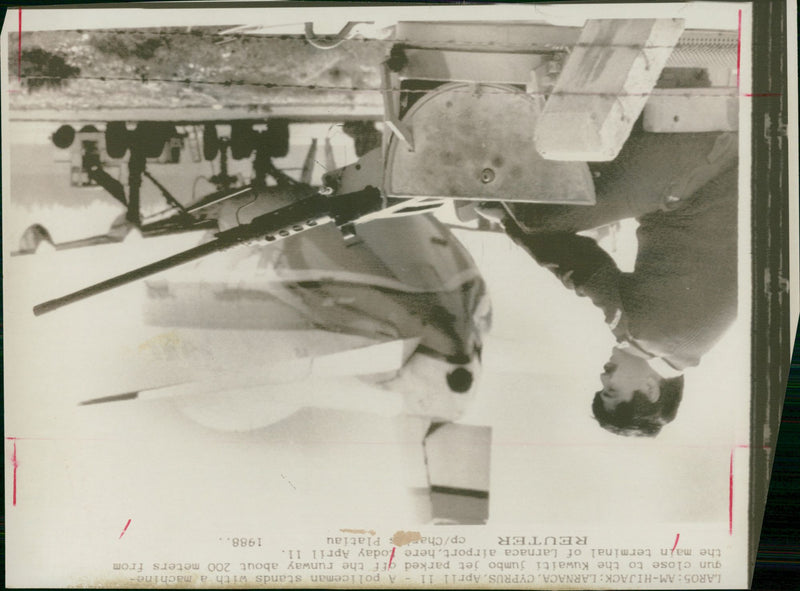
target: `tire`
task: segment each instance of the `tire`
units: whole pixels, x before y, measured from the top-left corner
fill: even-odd
[[[76,133],[74,128],[70,125],[61,125],[51,137],[51,139],[55,146],[61,149],[69,148],[72,144],[75,138]]]
[[[232,122],[231,127],[231,155],[236,160],[247,158],[251,155],[254,147],[255,133],[249,123]]]
[[[268,129],[260,135],[259,142],[261,149],[266,151],[270,158],[281,158],[287,156],[289,149],[289,141],[290,137],[289,130],[289,122],[285,120],[273,119],[268,122]]]
[[[129,137],[125,122],[117,121],[107,122],[105,133],[106,152],[110,158],[119,159],[124,157],[128,149]]]
[[[169,134],[169,125],[157,122],[140,122],[136,127],[134,139],[131,145],[136,145],[143,151],[146,158],[158,158],[163,152],[165,143]]]
[[[206,161],[213,161],[216,157],[219,151],[219,140],[215,124],[204,124],[203,133],[203,154]]]

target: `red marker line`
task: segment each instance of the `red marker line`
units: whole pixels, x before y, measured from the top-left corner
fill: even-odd
[[[13,481],[12,504],[15,507],[17,503],[17,474],[18,464],[16,448],[16,440],[14,437],[13,440],[12,465],[13,467]]]
[[[750,97],[772,97],[781,96],[781,93],[744,93],[743,96]]]
[[[677,547],[680,536],[679,532],[676,536],[676,538],[672,549],[671,552],[674,552],[675,548]]]
[[[389,570],[391,566],[395,552],[396,548],[394,546],[393,548],[390,557],[389,564],[388,562],[387,570]]]
[[[118,539],[121,539],[122,535],[123,536],[131,522],[131,519],[129,518],[122,531]]]
[[[22,82],[21,81],[21,62],[22,40],[21,34],[22,32],[22,12],[21,7],[18,11],[18,81]]]
[[[731,450],[730,458],[729,479],[729,535],[732,535],[733,517],[733,485],[734,451],[736,450]]]
[[[741,50],[741,29],[742,11],[741,8],[738,12],[738,25],[737,48],[737,89],[739,88],[740,82],[740,72]]]

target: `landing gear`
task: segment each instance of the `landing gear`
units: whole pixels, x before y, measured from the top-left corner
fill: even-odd
[[[130,136],[129,148],[131,153],[128,162],[128,184],[129,188],[126,219],[137,228],[141,225],[140,201],[140,192],[142,181],[142,177],[146,169],[146,159],[160,156],[163,151],[165,143],[172,132],[171,126],[165,123],[157,122],[140,122]]]
[[[119,121],[113,121],[106,124],[105,135],[106,151],[111,158],[118,159],[123,158],[128,150],[129,138],[129,134],[125,122]]]
[[[174,133],[174,128],[168,124],[160,122],[141,122],[137,126],[134,132],[134,137],[131,143],[133,148],[134,143],[144,153],[145,158],[158,158],[162,153],[166,142]]]
[[[257,187],[266,187],[266,176],[271,176],[280,183],[295,182],[275,168],[270,159],[285,157],[289,150],[289,121],[275,119],[268,122],[266,131],[255,131],[251,122],[232,122],[230,138],[219,137],[215,124],[205,124],[203,132],[203,154],[206,160],[211,161],[220,155],[220,172],[209,179],[221,190],[226,190],[232,186],[236,178],[228,174],[228,148],[230,148],[230,155],[235,161],[250,157],[255,152],[253,163],[253,185]]]
[[[235,160],[239,160],[247,158],[252,154],[256,140],[257,134],[253,129],[251,124],[244,122],[235,122],[231,124],[231,134],[230,141],[231,155]]]
[[[254,150],[260,151],[264,157],[277,158],[285,157],[289,150],[289,121],[275,119],[268,121],[266,131],[255,131],[250,123],[244,122],[234,122],[231,126],[231,136],[230,140],[231,154],[234,159],[238,160],[250,157]]]
[[[204,158],[208,161],[213,161],[216,157],[219,151],[219,139],[216,128],[214,124],[209,123],[204,125],[203,132],[203,152]]]
[[[259,133],[258,144],[258,148],[262,150],[272,158],[281,158],[287,156],[289,149],[289,121],[275,119],[269,121],[267,131]]]
[[[58,130],[50,137],[56,147],[63,149],[69,148],[72,144],[76,136],[75,129],[69,125],[63,125],[58,128]]]
[[[217,186],[218,190],[227,190],[233,185],[237,178],[228,174],[228,148],[230,144],[230,139],[222,137],[224,138],[219,138],[217,143],[220,156],[220,172],[208,179]]]
[[[253,163],[253,186],[266,187],[266,176],[271,176],[280,184],[292,184],[296,182],[276,168],[272,162],[272,158],[279,158],[284,157],[288,154],[289,146],[289,122],[284,120],[269,120],[268,129],[259,133],[256,139],[256,153]]]
[[[228,174],[228,148],[232,146],[233,140],[225,137],[219,137],[215,124],[211,123],[206,123],[203,129],[203,152],[204,158],[208,161],[213,161],[219,154],[220,158],[220,171],[209,179],[220,191],[229,189],[237,178]],[[240,141],[239,150],[241,150],[241,131],[237,131],[237,141]],[[235,152],[233,157],[238,159],[237,156],[242,152]],[[232,137],[233,131],[237,128],[232,126]]]

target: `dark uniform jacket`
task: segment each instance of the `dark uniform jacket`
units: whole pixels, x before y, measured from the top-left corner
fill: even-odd
[[[514,219],[507,222],[505,230],[539,262],[551,269],[567,286],[588,297],[601,308],[618,341],[627,341],[652,357],[660,357],[678,371],[697,364],[735,319],[737,302],[737,134],[655,134],[635,132],[614,162],[591,166],[595,175],[597,205],[587,207],[514,204],[511,209]],[[575,233],[631,216],[639,219],[638,248],[634,272],[621,273],[611,257],[591,239]]]

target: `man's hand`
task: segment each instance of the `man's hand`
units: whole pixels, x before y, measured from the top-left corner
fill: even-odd
[[[554,272],[565,285],[571,289],[575,289],[579,287],[600,268],[609,265],[616,267],[612,258],[591,238],[568,233],[548,233],[526,234],[519,229],[515,224],[506,224],[506,231],[516,242],[525,248],[538,263]]]
[[[627,319],[624,313],[619,292],[619,281],[621,273],[610,255],[599,246],[593,239],[575,234],[560,232],[526,234],[511,216],[504,220],[506,232],[515,242],[521,246],[541,265],[547,268],[568,288],[575,291],[577,295],[590,298],[593,303],[604,312],[605,320],[618,338],[624,338],[627,333]]]

